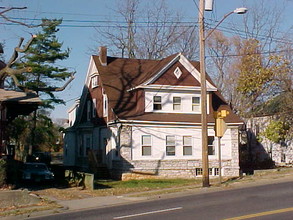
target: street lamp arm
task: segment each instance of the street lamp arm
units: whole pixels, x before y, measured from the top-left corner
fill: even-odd
[[[234,13],[237,14],[245,14],[247,12],[247,8],[241,7],[242,8],[237,8],[233,11],[230,12],[223,16],[223,17],[217,24],[214,28],[210,30],[204,38],[205,41],[214,31],[227,17]]]
[[[227,17],[234,13],[234,11],[232,11],[223,16],[223,18],[219,21],[215,27],[208,32],[204,39],[206,40],[214,31]]]

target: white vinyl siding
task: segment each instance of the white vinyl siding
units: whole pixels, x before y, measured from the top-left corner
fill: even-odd
[[[176,159],[183,160],[201,160],[202,158],[201,131],[201,127],[195,128],[174,127],[158,126],[154,127],[150,126],[141,126],[137,125],[132,127],[131,146],[131,157],[133,161],[140,160],[172,160]],[[229,128],[221,140],[222,152],[222,156],[221,154],[223,160],[230,159],[232,155],[231,148],[231,133]],[[151,135],[151,156],[142,156],[142,135]],[[175,136],[175,156],[166,156],[166,137],[167,135]],[[184,155],[184,145],[183,136],[190,136],[192,140],[192,155]],[[214,136],[214,131],[212,127],[209,127],[208,132],[208,136]],[[217,160],[217,151],[215,155],[210,155],[209,158]],[[217,148],[217,143],[215,140],[215,145]]]

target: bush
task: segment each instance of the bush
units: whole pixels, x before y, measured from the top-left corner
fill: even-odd
[[[6,161],[2,159],[0,159],[0,187],[2,187],[6,182]]]

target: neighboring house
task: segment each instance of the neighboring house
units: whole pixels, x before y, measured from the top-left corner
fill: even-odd
[[[255,161],[255,163],[262,163],[270,158],[274,163],[275,165],[280,166],[288,165],[292,165],[293,161],[293,140],[287,140],[281,143],[274,143],[266,138],[262,138],[260,142],[258,137],[260,133],[264,131],[272,120],[274,120],[274,116],[262,116],[260,117],[255,117],[247,120],[246,126],[248,131],[250,132],[250,137],[251,151],[252,161]]]
[[[15,118],[19,115],[27,115],[36,110],[41,103],[40,98],[34,93],[28,93],[10,90],[0,89],[0,159],[2,154],[14,154],[14,149],[8,147],[7,125]]]
[[[170,56],[161,60],[151,60],[108,57],[106,48],[102,46],[99,56],[92,56],[90,62],[81,98],[69,111],[71,127],[67,131],[65,136],[64,157],[64,165],[75,166],[85,169],[90,165],[89,160],[93,151],[98,165],[106,165],[113,177],[124,179],[137,177],[137,175],[156,175],[171,178],[177,177],[192,178],[202,175],[201,124],[201,103],[199,62],[191,62],[181,53]],[[221,141],[222,153],[222,175],[227,176],[239,176],[238,128],[242,123],[239,117],[234,114],[224,100],[211,80],[207,76],[208,105],[208,139],[210,176],[217,176],[219,171],[218,162],[217,138],[215,138],[213,112],[222,109],[229,110],[230,114],[225,119],[228,128]]]

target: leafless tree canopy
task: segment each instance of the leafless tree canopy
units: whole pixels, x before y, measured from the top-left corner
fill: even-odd
[[[137,0],[125,0],[119,2],[116,10],[113,10],[116,16],[122,17],[123,21],[113,27],[103,28],[97,28],[98,44],[101,45],[107,45],[114,55],[124,57],[135,58],[158,59],[174,53],[182,52],[189,58],[193,58],[197,56],[197,48],[198,43],[196,31],[196,22],[192,23],[182,23],[182,17],[178,12],[174,12],[169,9],[164,0],[141,2]]]

